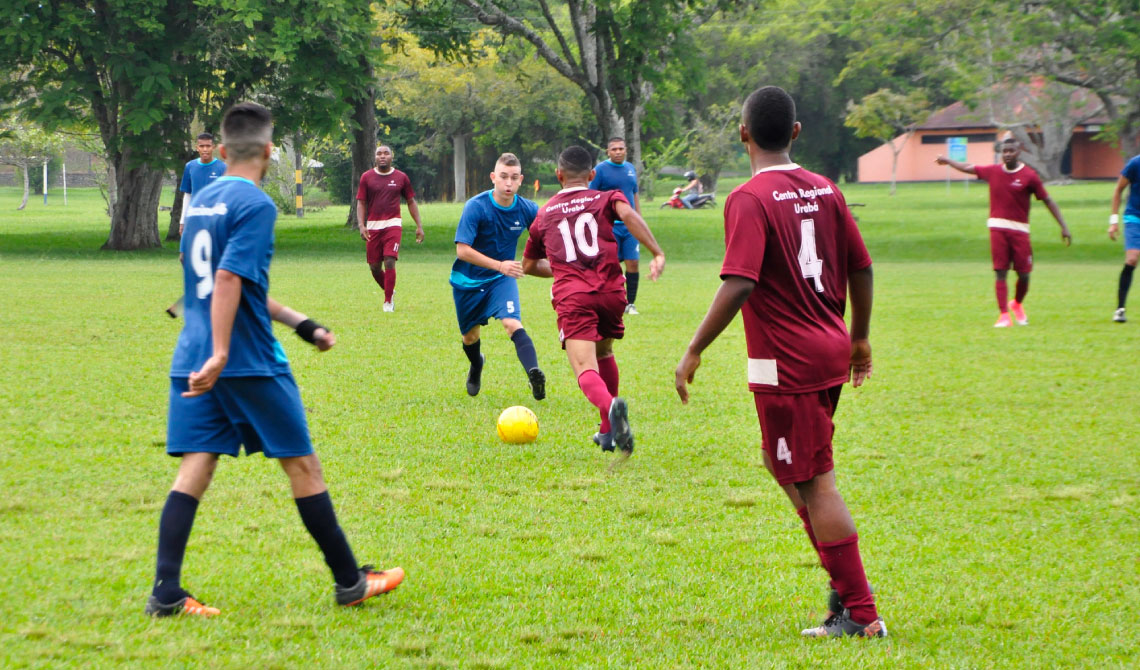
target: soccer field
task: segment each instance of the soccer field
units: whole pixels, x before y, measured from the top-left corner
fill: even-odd
[[[142,614],[153,576],[158,517],[177,466],[164,452],[169,361],[180,325],[162,312],[181,292],[176,247],[133,253],[99,252],[109,228],[98,193],[81,189],[18,213],[19,190],[0,187],[0,418],[0,667],[441,668],[1129,668],[1140,666],[1140,523],[1140,458],[1137,443],[1140,314],[1124,326],[1110,322],[1123,253],[1105,235],[1111,183],[1050,187],[1075,236],[1069,249],[1042,204],[1033,205],[1035,268],[1026,306],[1031,326],[997,330],[986,228],[986,190],[919,185],[845,187],[875,262],[874,377],[861,389],[845,388],[836,419],[835,454],[840,485],[858,525],[861,553],[892,637],[882,640],[802,640],[798,632],[823,618],[827,583],[793,510],[761,464],[758,423],[745,380],[744,338],[739,318],[705,354],[687,407],[673,391],[673,369],[716,290],[723,239],[720,211],[644,210],[669,260],[660,282],[642,281],[635,315],[615,348],[637,441],[633,458],[617,469],[589,440],[597,422],[558,346],[547,280],[521,279],[523,318],[548,377],[548,399],[534,402],[508,339],[495,322],[483,331],[484,391],[474,399],[463,391],[466,368],[447,280],[459,205],[422,205],[427,241],[418,247],[406,231],[393,314],[381,314],[381,293],[368,274],[360,237],[342,227],[344,208],[279,220],[271,293],[333,328],[339,344],[323,355],[280,326],[276,333],[290,357],[341,523],[360,561],[405,568],[408,578],[397,591],[352,610],[337,609],[327,568],[296,513],[285,476],[263,457],[224,459],[199,511],[183,569],[183,586],[224,613],[215,619],[150,619]],[[543,431],[534,445],[503,445],[494,434],[497,413],[515,403],[535,409]]]

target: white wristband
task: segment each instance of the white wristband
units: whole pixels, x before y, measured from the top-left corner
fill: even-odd
[[[1119,215],[1117,214],[1110,214],[1109,219],[1109,225],[1118,225],[1120,220]]]

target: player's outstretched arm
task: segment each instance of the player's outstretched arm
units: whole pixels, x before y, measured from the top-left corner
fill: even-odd
[[[663,252],[642,216],[627,203],[623,201],[616,203],[615,210],[619,218],[626,226],[632,235],[653,254],[653,259],[650,264],[650,278],[655,281],[663,271],[665,264],[665,257]]]
[[[1119,229],[1119,212],[1122,200],[1123,191],[1130,183],[1128,178],[1121,176],[1118,180],[1112,198],[1108,232],[1110,240],[1115,240]]]
[[[513,260],[496,260],[476,250],[468,244],[457,242],[456,246],[457,258],[468,263],[489,269],[514,278],[521,278],[523,274],[522,264]]]
[[[417,243],[422,243],[424,240],[424,232],[420,215],[417,204],[414,197],[406,199],[409,212],[413,219],[416,225],[415,239]]]
[[[1070,232],[1057,205],[1050,196],[1044,200],[1044,203],[1060,226],[1062,238],[1066,246],[1071,245],[1072,240]]]
[[[873,275],[872,266],[848,274],[848,288],[852,313],[850,334],[851,345],[850,369],[852,385],[859,388],[872,373],[872,365],[871,348],[869,342],[869,328],[873,297]]]
[[[548,259],[535,259],[524,257],[521,266],[524,274],[538,277],[549,278],[553,278],[553,273]]]
[[[940,155],[934,161],[940,165],[948,165],[953,168],[964,173],[977,175],[976,167],[972,164],[952,160],[944,156]]]
[[[314,345],[322,352],[331,349],[336,343],[335,336],[328,328],[314,321],[303,314],[278,302],[271,298],[267,298],[268,311],[272,319],[294,329],[301,338]]]
[[[708,311],[693,337],[675,371],[675,387],[683,404],[687,404],[689,396],[686,384],[693,382],[696,371],[700,364],[700,355],[731,322],[754,290],[756,282],[745,277],[730,276],[725,279],[715,295]]]
[[[188,382],[188,391],[182,393],[182,397],[192,397],[204,394],[212,389],[228,361],[228,354],[231,340],[233,324],[241,298],[242,280],[240,276],[220,268],[215,274],[213,291],[211,299],[211,325],[213,340],[213,353],[199,371],[191,372]]]

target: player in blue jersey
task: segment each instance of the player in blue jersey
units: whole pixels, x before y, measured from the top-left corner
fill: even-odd
[[[523,179],[520,160],[513,153],[504,153],[497,161],[491,176],[493,188],[468,200],[463,210],[455,236],[457,259],[453,264],[450,280],[464,352],[470,363],[466,384],[467,393],[473,397],[479,393],[485,356],[481,353],[480,327],[493,318],[499,319],[511,338],[536,400],[545,398],[545,376],[539,367],[534,344],[521,324],[521,308],[517,279],[523,275],[521,264],[515,260],[518,237],[532,224],[537,212],[537,204],[517,194]]]
[[[185,324],[173,354],[169,407],[166,453],[180,457],[179,470],[160,517],[155,584],[144,611],[152,616],[187,615],[214,616],[220,611],[193,598],[180,584],[181,566],[198,505],[209,485],[221,454],[238,457],[240,448],[277,459],[288,476],[300,517],[320,548],[336,582],[336,603],[350,606],[396,587],[405,575],[399,567],[381,573],[358,565],[337,520],[310,438],[299,392],[283,349],[272,334],[271,319],[294,328],[299,336],[325,352],[336,343],[330,330],[268,297],[268,272],[273,253],[276,209],[271,199],[256,185],[268,169],[273,125],[268,110],[254,103],[242,103],[227,111],[222,126],[226,140],[221,154],[231,162],[224,175],[196,194],[187,214],[182,248],[184,252]]]
[[[188,196],[200,191],[226,172],[226,164],[221,160],[214,157],[215,146],[214,137],[211,133],[203,132],[197,136],[196,147],[200,158],[189,161],[185,166],[179,190]],[[186,212],[191,203],[191,197],[184,197],[183,202],[182,214],[179,230],[180,237],[184,232]]]
[[[635,167],[626,161],[627,150],[624,138],[614,137],[607,142],[607,159],[597,164],[594,177],[589,184],[589,188],[601,191],[620,190],[636,212],[641,214],[638,192],[638,180]],[[635,305],[639,281],[639,244],[622,221],[615,221],[613,229],[618,245],[618,260],[625,264],[626,294],[627,303],[624,313],[635,315],[639,313]]]
[[[1118,307],[1114,313],[1113,320],[1120,323],[1126,322],[1125,309],[1126,298],[1131,285],[1133,273],[1140,257],[1140,155],[1136,155],[1127,162],[1117,183],[1112,199],[1108,233],[1111,240],[1115,240],[1119,230],[1120,220],[1119,211],[1124,189],[1129,188],[1130,192],[1123,216],[1124,228],[1125,262],[1119,279],[1118,292]]]

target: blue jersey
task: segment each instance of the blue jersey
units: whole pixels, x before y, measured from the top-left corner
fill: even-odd
[[[290,372],[287,358],[273,334],[267,305],[270,263],[273,255],[276,208],[272,200],[251,181],[240,177],[223,176],[194,196],[194,203],[187,211],[180,250],[186,255],[183,265],[185,302],[184,325],[175,348],[170,375],[183,378],[200,369],[213,352],[212,331],[210,312],[216,271],[224,269],[242,277],[241,299],[233,325],[228,362],[221,377],[274,376]]]
[[[494,199],[491,191],[487,191],[467,200],[456,231],[455,242],[469,245],[475,250],[495,260],[515,260],[517,242],[523,230],[528,228],[536,217],[538,208],[535,202],[517,195],[510,207],[503,208]],[[456,259],[452,268],[450,283],[457,288],[479,287],[502,276],[499,272],[478,266]]]
[[[202,164],[199,158],[188,162],[185,166],[179,191],[189,194],[198,193],[217,178],[224,174],[226,167],[225,163],[216,158],[209,163]]]
[[[589,188],[601,191],[620,190],[630,205],[636,209],[635,202],[635,196],[638,191],[638,182],[636,170],[633,165],[628,162],[618,164],[606,159],[595,167],[595,177],[589,184]]]
[[[1122,171],[1121,175],[1130,181],[1130,192],[1124,212],[1124,215],[1140,218],[1140,155],[1137,155],[1128,161]]]

